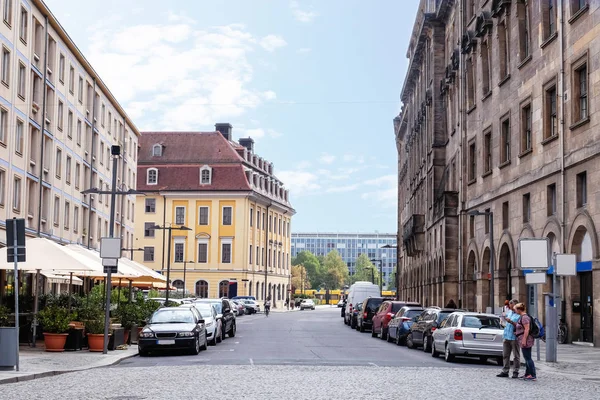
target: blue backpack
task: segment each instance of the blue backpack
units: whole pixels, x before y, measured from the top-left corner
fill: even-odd
[[[530,319],[533,322],[530,324],[529,335],[536,339],[538,339],[542,337],[544,337],[545,333],[544,327],[543,326],[538,319],[531,316],[531,315],[527,314],[527,315]]]

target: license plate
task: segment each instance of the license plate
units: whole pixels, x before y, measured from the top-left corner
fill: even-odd
[[[488,334],[473,334],[473,338],[475,339],[484,340],[492,340],[494,339],[494,335]]]
[[[175,344],[175,340],[157,340],[157,345],[173,345]]]

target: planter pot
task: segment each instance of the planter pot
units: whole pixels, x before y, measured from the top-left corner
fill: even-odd
[[[62,333],[58,334],[54,333],[43,333],[44,337],[45,347],[46,351],[51,352],[63,352],[67,338],[68,334],[66,333]]]
[[[0,367],[12,367],[16,366],[17,340],[17,329],[10,327],[0,327]]]
[[[102,352],[104,347],[104,334],[87,334],[89,351],[94,352]],[[109,333],[109,339],[111,335]]]
[[[128,330],[127,328],[124,332],[124,344],[128,344],[128,343],[130,332],[129,328]]]

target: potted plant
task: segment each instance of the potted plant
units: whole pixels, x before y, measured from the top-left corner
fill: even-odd
[[[139,322],[140,318],[140,308],[138,304],[132,302],[130,303],[125,303],[120,305],[117,311],[117,316],[121,325],[125,329],[124,336],[124,340],[126,344],[128,341],[132,327]]]
[[[101,313],[97,313],[96,315],[89,319],[85,321],[85,329],[87,334],[89,351],[94,352],[102,352],[104,348],[104,315]]]
[[[65,344],[68,334],[69,324],[72,319],[72,314],[67,311],[66,309],[55,305],[52,305],[39,312],[38,319],[43,328],[43,332],[46,351],[53,352],[63,352]]]

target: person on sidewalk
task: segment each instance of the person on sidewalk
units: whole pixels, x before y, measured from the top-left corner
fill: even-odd
[[[533,322],[526,312],[526,306],[522,303],[518,303],[514,308],[515,311],[520,317],[515,327],[515,332],[517,340],[521,348],[526,364],[526,370],[523,379],[534,381],[537,379],[535,365],[532,358],[532,348],[535,341],[533,337],[529,335],[530,327]]]
[[[515,332],[515,327],[520,318],[519,314],[514,311],[514,307],[519,301],[512,299],[507,306],[507,311],[503,313],[503,317],[506,321],[506,325],[504,329],[503,340],[503,369],[496,377],[509,377],[511,352],[514,356],[514,361],[512,378],[519,378],[520,358],[520,349]]]

